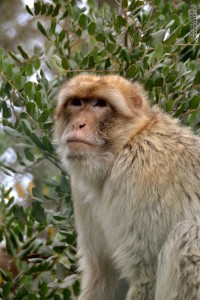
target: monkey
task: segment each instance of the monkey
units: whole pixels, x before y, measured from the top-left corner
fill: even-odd
[[[190,221],[186,221],[181,223],[180,223],[171,231],[164,244],[159,255],[156,285],[155,300],[184,300],[182,299],[195,300],[200,299],[200,224]]]
[[[77,242],[79,262],[79,267],[82,274],[81,291],[78,300],[155,300],[155,291],[157,276],[163,269],[158,263],[159,254],[169,235],[179,223],[184,221],[199,222],[200,214],[200,138],[192,133],[191,129],[183,126],[177,119],[173,118],[156,106],[152,106],[146,92],[141,84],[137,82],[132,82],[118,75],[107,75],[103,76],[86,74],[79,74],[67,81],[60,90],[54,116],[53,142],[55,145],[63,167],[68,173],[70,177],[76,227],[78,234]],[[156,300],[160,300],[160,291],[157,287]],[[170,251],[169,242],[166,247]],[[167,251],[164,246],[163,252]]]

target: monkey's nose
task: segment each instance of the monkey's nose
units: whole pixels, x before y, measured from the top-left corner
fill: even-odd
[[[84,123],[79,125],[79,129],[81,129],[85,127],[87,125]]]

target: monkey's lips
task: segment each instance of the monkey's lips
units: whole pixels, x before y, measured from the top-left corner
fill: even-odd
[[[67,142],[68,149],[74,152],[78,152],[86,150],[92,146],[94,146],[94,144],[93,144],[87,140],[78,138],[69,138],[68,137]]]
[[[74,143],[80,143],[88,145],[94,145],[92,143],[86,140],[82,139],[72,138],[68,138],[67,141],[68,144],[71,143],[69,144]]]

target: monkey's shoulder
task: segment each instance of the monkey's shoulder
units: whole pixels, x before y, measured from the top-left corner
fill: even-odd
[[[163,181],[167,182],[169,178],[174,178],[175,174],[181,177],[185,175],[193,177],[193,173],[200,174],[200,137],[194,134],[191,129],[180,124],[179,120],[171,118],[170,116],[160,110],[160,109],[156,107],[151,109],[154,116],[148,126],[145,127],[143,131],[136,135],[131,136],[127,142],[121,148],[112,167],[112,177],[116,179],[120,177],[124,179],[132,178],[132,181],[145,180],[157,182]]]

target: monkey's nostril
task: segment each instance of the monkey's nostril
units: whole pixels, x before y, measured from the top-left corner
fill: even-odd
[[[86,124],[85,123],[80,125],[79,124],[79,129],[80,129],[84,127],[85,127]]]

